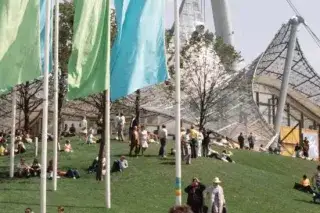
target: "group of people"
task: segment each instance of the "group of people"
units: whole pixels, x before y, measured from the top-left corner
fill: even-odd
[[[309,157],[309,140],[305,137],[301,145],[298,142],[295,146],[295,152],[294,157],[308,159]]]
[[[64,207],[62,206],[58,206],[57,211],[58,209],[57,213],[64,213],[65,211],[64,212]],[[26,208],[25,211],[25,213],[34,213],[31,208]]]
[[[254,150],[255,140],[255,138],[251,132],[247,138],[248,144],[250,146],[246,147],[245,146],[245,136],[244,138],[243,133],[239,133],[241,134],[238,137],[238,141],[240,148],[240,149],[244,149],[246,148],[250,150]]]
[[[226,202],[224,194],[224,191],[220,184],[221,182],[219,178],[215,177],[213,181],[211,186],[207,187],[203,184],[202,184],[198,178],[193,178],[191,183],[190,185],[186,187],[184,191],[188,194],[187,200],[187,204],[191,209],[193,213],[202,213],[206,212],[215,213],[226,213]],[[205,202],[205,198],[209,196],[209,201],[206,207]]]
[[[231,158],[232,152],[225,150],[220,154],[218,152],[211,149],[210,146],[211,141],[210,136],[213,132],[208,130],[204,128],[197,130],[194,125],[191,125],[190,129],[181,128],[181,133],[180,137],[181,141],[181,155],[182,159],[187,163],[185,164],[191,164],[191,159],[201,157],[209,157],[225,161],[226,162],[234,162]],[[161,158],[165,158],[168,133],[165,125],[162,125],[162,127],[158,134],[160,140],[159,157]],[[225,140],[226,142],[221,143],[223,147],[228,147],[228,141],[224,137],[221,141]],[[175,150],[173,148],[172,154],[175,154]]]
[[[14,145],[15,143],[14,149],[14,153],[17,154],[25,153],[26,151],[26,143],[30,143],[29,144],[33,142],[31,138],[29,133],[26,131],[17,130],[15,134],[15,140]],[[0,156],[2,156],[9,155],[10,151],[10,149],[8,145],[11,139],[10,138],[11,136],[3,132],[1,132],[0,135]]]

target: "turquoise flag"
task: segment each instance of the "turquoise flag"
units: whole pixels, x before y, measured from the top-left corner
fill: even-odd
[[[41,62],[41,66],[42,72],[44,71],[44,67],[45,49],[45,35],[46,17],[46,4],[47,0],[40,0],[40,44]],[[52,60],[53,62],[52,53],[52,41],[53,17],[53,10],[54,6],[53,2],[55,1],[51,1],[52,4],[50,14],[50,21],[51,25],[50,36],[50,40],[49,59],[49,72],[53,71],[52,70]]]
[[[112,101],[128,95],[134,92],[138,89],[163,82],[168,79],[165,50],[165,26],[164,21],[165,5],[165,1],[161,0],[117,0],[113,3],[115,4],[117,27],[117,37],[113,46],[111,54],[111,74],[110,78],[111,86],[111,99]]]

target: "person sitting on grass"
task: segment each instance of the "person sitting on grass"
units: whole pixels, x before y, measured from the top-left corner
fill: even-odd
[[[93,130],[91,129],[90,128],[89,133],[87,139],[87,144],[91,144],[96,143],[96,139],[93,134]]]
[[[15,143],[16,143],[15,155],[16,154],[24,153],[26,152],[26,148],[23,142],[21,137],[19,136],[18,136]]]
[[[8,150],[7,150],[5,145],[1,144],[0,147],[0,156],[8,155]]]
[[[33,213],[32,209],[30,208],[26,208],[25,211],[25,213]]]
[[[21,158],[20,161],[17,166],[18,170],[17,171],[17,176],[21,178],[24,177],[30,177],[30,171],[31,167],[27,164],[26,165],[25,159]]]
[[[312,185],[313,185],[315,190],[314,191],[313,196],[316,197],[314,196],[319,196],[320,198],[320,165],[318,165],[317,168],[317,170],[313,177],[311,179]]]
[[[58,208],[58,213],[64,213],[64,207],[60,206]]]
[[[70,153],[68,152],[73,152],[72,146],[71,145],[70,140],[67,140],[65,145],[64,146],[64,152]]]
[[[53,177],[53,160],[50,160],[47,168],[47,174],[49,179],[52,179]],[[64,176],[68,173],[66,171],[62,171],[58,169],[57,170],[57,178],[60,178],[60,176]]]
[[[114,161],[114,163],[111,170],[111,173],[116,172],[123,172],[124,169],[128,168],[128,162],[125,157],[126,156],[121,156],[119,160]]]
[[[313,194],[314,193],[310,185],[310,181],[305,174],[304,176],[303,174],[303,177],[301,181],[299,182],[301,183],[295,183],[294,188],[294,189],[304,192]]]
[[[39,160],[35,158],[32,165],[30,170],[31,174],[31,175],[36,176],[40,176],[41,170],[41,164],[37,161]]]
[[[93,161],[91,165],[87,170],[89,175],[91,173],[97,172],[97,171],[99,164],[99,157],[97,156]],[[104,157],[102,161],[102,166],[104,167],[106,162],[106,158]]]
[[[193,213],[190,207],[186,205],[183,205],[179,206],[175,206],[171,208],[170,207],[169,213]]]

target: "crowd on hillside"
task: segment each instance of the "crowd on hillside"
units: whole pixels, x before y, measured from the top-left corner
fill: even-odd
[[[15,140],[14,145],[15,143],[14,149],[14,153],[17,154],[25,153],[27,150],[26,144],[30,144],[34,142],[33,141],[28,131],[16,130],[15,135]],[[5,132],[6,131],[1,131],[0,134],[0,156],[9,155],[10,153],[10,149],[9,145],[11,142],[11,135]]]
[[[234,163],[232,149],[236,149],[257,150],[255,146],[256,139],[251,132],[247,137],[240,133],[236,143],[226,137],[223,137],[217,140],[215,133],[204,128],[197,128],[191,124],[189,128],[181,127],[180,139],[181,141],[181,158],[187,164],[191,164],[191,161],[200,157],[207,157],[225,162]],[[148,151],[149,144],[158,144],[159,148],[158,155],[160,159],[167,158],[167,155],[176,155],[174,144],[170,144],[170,137],[166,125],[162,125],[158,130],[152,132],[147,130],[144,125],[138,125],[138,121],[134,116],[127,125],[125,116],[119,113],[114,120],[113,129],[115,129],[117,134],[116,139],[122,142],[129,142],[129,156],[144,156]],[[188,194],[187,206],[177,206],[170,209],[170,213],[202,213],[206,212],[215,213],[226,213],[226,204],[223,189],[220,184],[222,182],[216,177],[213,181],[213,185],[207,187],[197,178],[193,178],[192,183],[183,190]],[[85,115],[77,128],[72,122],[71,126],[65,125],[61,135],[63,138],[76,137],[83,143],[90,144],[98,143],[102,140],[95,136],[103,132],[103,123],[101,118],[95,123],[96,131],[93,126],[89,128]],[[305,174],[300,183],[295,183],[294,188],[298,190],[313,194],[314,199],[320,199],[320,165],[316,173],[310,181]],[[18,177],[33,177],[40,176],[41,170],[41,166],[37,159],[34,159],[32,163],[28,164],[24,158],[21,158],[17,166],[17,170],[14,174]],[[17,130],[16,134],[14,151],[16,155],[27,151],[26,144],[32,144],[33,140],[28,132]],[[10,141],[10,135],[0,131],[0,155],[7,155],[11,152],[7,145]],[[295,149],[295,157],[308,158],[309,143],[306,137],[301,145],[296,144]],[[114,161],[110,172],[123,172],[128,166],[128,162],[125,156],[121,156],[118,160]],[[64,171],[58,169],[57,177],[67,177],[76,179],[80,177],[79,172],[75,169]],[[58,150],[68,153],[73,151],[70,139],[65,141],[64,147],[58,146]],[[99,167],[99,159],[97,156],[87,170],[90,173],[97,172]],[[53,162],[51,159],[48,164],[47,176],[50,180],[53,176]],[[262,145],[257,149],[261,152],[275,153],[279,154],[281,150],[273,149],[266,150]],[[104,157],[101,162],[102,170],[102,176],[106,175],[106,160]],[[211,145],[217,146],[221,152],[215,151]],[[209,196],[209,201],[205,206],[205,201]]]

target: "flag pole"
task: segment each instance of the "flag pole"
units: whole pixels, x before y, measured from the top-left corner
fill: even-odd
[[[16,124],[16,87],[13,88],[12,97],[12,123],[11,136],[10,153],[10,178],[13,178],[14,176],[14,156],[15,158],[14,149],[15,138]]]
[[[181,190],[181,134],[181,124],[180,119],[181,121],[180,108],[180,74],[180,41],[179,22],[180,24],[179,15],[179,5],[178,0],[174,0],[174,8],[175,28],[174,32],[175,36],[175,40],[174,38],[175,44],[175,76],[176,84],[175,88],[176,102],[176,119],[175,123],[176,125],[175,140],[175,145],[176,153],[175,157],[176,173],[175,192],[176,198],[176,205],[181,205],[182,201]]]
[[[109,210],[111,207],[111,196],[110,169],[111,171],[110,164],[110,50],[111,34],[110,36],[111,28],[111,21],[110,23],[111,16],[110,7],[110,3],[111,2],[107,1],[106,10],[108,16],[106,26],[107,26],[106,39],[107,46],[105,47],[107,48],[106,53],[106,81],[105,83],[106,88],[105,116],[105,129],[104,133],[105,145],[106,169],[105,186],[106,202],[106,206]]]
[[[42,141],[41,152],[41,173],[40,194],[40,213],[46,213],[46,200],[47,178],[47,143],[47,139],[48,117],[48,81],[49,63],[49,59],[50,37],[50,20],[51,0],[47,0],[46,3],[46,13],[45,36],[45,52],[43,76],[44,76],[43,81],[43,104],[42,127],[42,138],[41,143]]]
[[[57,173],[58,153],[58,94],[59,90],[58,86],[59,58],[58,52],[59,44],[59,0],[55,0],[55,24],[54,45],[55,43],[54,50],[54,117],[54,131],[53,152],[53,190],[56,191],[57,189]]]

